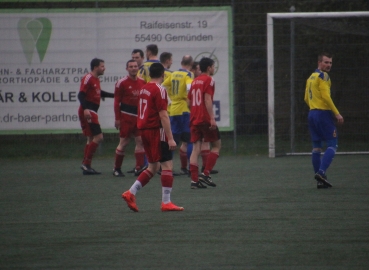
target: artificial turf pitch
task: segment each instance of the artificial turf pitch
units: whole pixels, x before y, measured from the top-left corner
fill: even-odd
[[[75,159],[23,160],[17,161],[4,159],[0,161],[1,192],[0,197],[0,269],[368,269],[369,260],[369,156],[337,156],[328,172],[329,181],[334,185],[332,189],[317,190],[311,167],[310,156],[276,158],[241,156],[221,156],[216,166],[220,173],[212,176],[217,187],[191,191],[189,178],[185,176],[175,177],[172,202],[185,208],[184,212],[160,212],[161,193],[160,178],[156,176],[137,194],[138,214],[130,211],[121,197],[121,193],[129,188],[135,179],[131,173],[120,179],[112,176],[113,159],[95,158],[93,168],[103,171],[103,175],[83,176],[79,168],[80,160]],[[122,170],[127,171],[134,162],[128,156]],[[175,170],[179,169],[176,162]]]

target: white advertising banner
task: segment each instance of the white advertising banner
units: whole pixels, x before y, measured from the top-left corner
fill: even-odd
[[[224,131],[233,130],[232,42],[232,25],[230,9],[226,7],[215,8],[138,10],[138,9],[87,10],[77,11],[73,10],[37,11],[28,10],[18,13],[0,13],[0,40],[1,44],[0,63],[0,134],[33,133],[58,133],[79,131],[80,127],[77,113],[79,104],[78,95],[81,78],[90,71],[90,61],[96,57],[104,60],[106,68],[104,75],[100,77],[101,89],[113,93],[115,82],[127,74],[125,67],[133,49],[145,50],[147,44],[157,44],[159,48],[159,56],[163,52],[172,52],[173,58],[172,71],[179,69],[182,57],[190,53],[197,62],[203,57],[211,57],[216,62],[214,110],[219,128]],[[100,104],[99,119],[103,132],[112,131],[114,127],[114,118],[113,99],[107,98]]]

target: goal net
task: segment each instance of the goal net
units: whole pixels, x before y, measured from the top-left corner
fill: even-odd
[[[311,154],[312,147],[308,128],[307,119],[309,110],[304,101],[305,84],[307,79],[317,67],[317,57],[320,52],[328,52],[333,54],[332,68],[329,74],[332,82],[331,93],[332,99],[345,121],[343,125],[337,127],[338,133],[338,149],[337,154],[369,154],[369,12],[331,12],[327,13],[267,13],[268,88],[269,151],[269,157],[274,157],[278,155],[296,155]]]

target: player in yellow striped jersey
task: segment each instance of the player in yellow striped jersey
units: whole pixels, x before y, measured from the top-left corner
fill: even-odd
[[[144,79],[146,83],[150,81],[149,70],[150,66],[154,63],[160,63],[160,62],[157,55],[158,55],[158,46],[155,44],[151,44],[146,46],[146,54],[147,60],[140,69],[138,75],[140,77]]]
[[[179,70],[172,72],[171,76],[169,77],[163,82],[163,86],[167,89],[168,96],[171,101],[170,112],[170,119],[173,136],[178,145],[180,140],[182,143],[180,149],[181,170],[185,175],[189,172],[187,168],[188,163],[187,150],[187,145],[190,141],[189,117],[190,111],[187,104],[187,94],[194,77],[193,73],[189,70],[192,68],[193,58],[189,55],[184,55],[181,62],[181,67]]]
[[[337,149],[337,130],[333,119],[336,118],[338,124],[342,124],[344,120],[331,99],[331,81],[328,72],[330,71],[332,64],[332,56],[327,53],[323,53],[318,56],[318,68],[311,74],[306,83],[305,94],[304,100],[310,109],[308,117],[309,129],[311,136],[313,146],[312,155],[312,162],[318,189],[319,188],[327,188],[332,186],[327,180],[326,171],[333,160]],[[322,145],[324,140],[327,148],[322,158],[321,159]]]

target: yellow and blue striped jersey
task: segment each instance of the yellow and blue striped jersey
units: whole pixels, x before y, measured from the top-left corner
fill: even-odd
[[[142,65],[138,73],[138,76],[144,79],[146,83],[150,81],[149,70],[150,66],[154,63],[160,63],[160,61],[158,60],[148,60]]]
[[[330,110],[336,115],[340,114],[339,113],[331,98],[331,90],[330,92],[331,85],[331,81],[329,76],[326,72],[316,69],[307,80],[306,84],[305,95],[304,99],[307,105],[309,106],[310,110],[316,109],[323,110]]]
[[[162,84],[167,90],[168,96],[171,101],[170,112],[170,116],[182,115],[185,112],[190,112],[187,103],[187,99],[188,87],[192,82],[194,78],[193,73],[185,69],[180,69],[177,71],[172,72],[171,76],[166,79]]]

